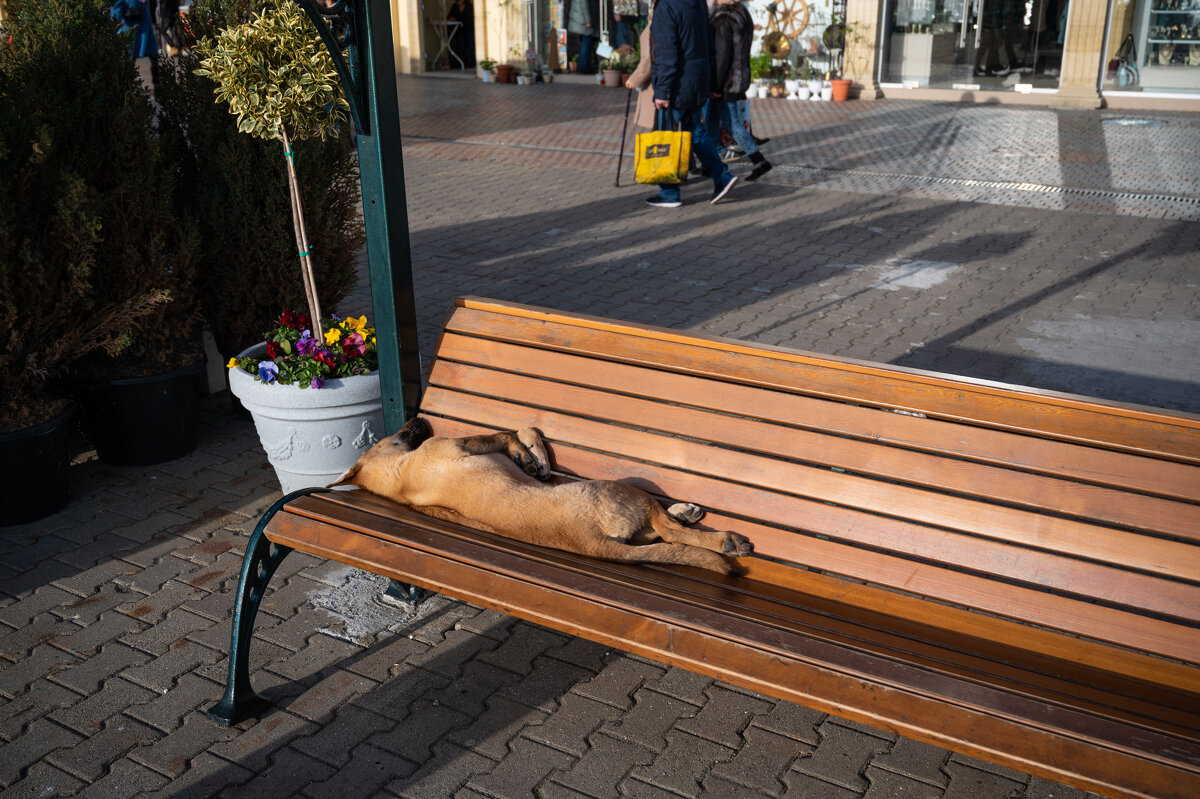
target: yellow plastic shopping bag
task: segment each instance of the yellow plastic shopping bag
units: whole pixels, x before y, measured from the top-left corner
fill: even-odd
[[[656,130],[651,132],[637,134],[635,138],[635,182],[643,184],[676,184],[686,182],[690,161],[691,137],[690,131],[668,130]]]

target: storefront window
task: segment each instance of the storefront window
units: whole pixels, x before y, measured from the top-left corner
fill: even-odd
[[[890,29],[886,35],[887,57],[883,65],[883,82],[919,87],[989,90],[1057,89],[1066,27],[1067,0],[896,0],[892,8]]]
[[[1200,0],[1116,0],[1113,7],[1108,45],[1109,57],[1103,86],[1106,92],[1119,91],[1181,93],[1200,93]]]

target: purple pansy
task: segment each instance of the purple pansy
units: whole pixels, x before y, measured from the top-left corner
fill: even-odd
[[[317,341],[313,337],[311,331],[305,330],[302,334],[296,345],[298,353],[302,355],[307,355],[312,353],[317,348]]]
[[[258,375],[260,380],[266,383],[271,383],[275,381],[279,371],[278,367],[273,361],[260,361],[258,365],[259,369]]]
[[[319,389],[323,387],[325,383],[324,379],[318,376],[313,378],[310,383],[311,388],[315,389]]]

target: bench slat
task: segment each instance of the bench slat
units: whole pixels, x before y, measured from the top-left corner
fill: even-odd
[[[497,427],[536,426],[555,441],[600,448],[617,455],[642,459],[652,452],[660,465],[710,475],[732,482],[864,510],[1061,553],[1118,564],[1170,577],[1200,580],[1200,563],[1193,548],[1183,543],[1131,533],[989,503],[778,461],[768,460],[745,453],[589,420],[547,410],[429,387],[423,406],[432,412],[469,420],[485,420]]]
[[[1002,643],[994,630],[1013,623],[973,618],[967,642],[960,633],[947,635],[942,616],[928,622],[882,614],[874,606],[848,610],[846,603],[813,593],[811,580],[777,584],[756,578],[732,581],[702,572],[647,565],[638,569],[564,552],[553,551],[483,533],[482,538],[532,559],[576,568],[649,593],[721,608],[732,617],[820,636],[848,645],[865,644],[892,657],[914,660],[949,675],[978,679],[1048,701],[1087,700],[1093,712],[1139,723],[1173,724],[1179,734],[1200,738],[1200,696],[1185,690],[1141,687],[1139,696],[1127,695],[1130,673],[1106,673],[1089,661],[1033,656],[1022,640],[1019,646]],[[335,504],[352,511],[378,514],[389,518],[405,511],[403,507],[364,492],[341,492],[312,503],[299,504],[293,512],[308,512],[313,518],[341,520],[343,515],[327,507]],[[1089,656],[1100,649],[1092,645]]]
[[[768,632],[746,619],[733,625],[722,611],[639,592],[634,581],[618,586],[589,572],[564,570],[546,561],[513,556],[506,548],[479,545],[478,535],[460,529],[451,540],[438,531],[451,526],[417,518],[382,518],[365,513],[357,523],[342,511],[319,522],[290,513],[276,517],[267,532],[272,541],[438,590],[452,585],[451,595],[572,633],[586,618],[588,636],[606,643],[935,743],[989,756],[993,760],[1058,779],[1081,781],[1091,787],[1112,783],[1115,795],[1129,795],[1132,768],[1134,790],[1170,796],[1182,787],[1200,787],[1200,748],[1196,741],[1146,730],[1134,736],[1124,724],[980,685],[949,681],[932,672],[855,648],[781,631]],[[1161,761],[1160,750],[1194,763],[1191,772]],[[1038,764],[1049,750],[1071,756],[1051,759],[1053,769]],[[776,640],[770,649],[742,642]],[[392,553],[402,539],[402,558]],[[918,719],[938,719],[937,724],[925,725]],[[1126,760],[1131,753],[1139,759],[1136,765]]]
[[[1108,523],[1171,534],[1200,541],[1200,506],[966,461],[820,433],[772,423],[704,411],[692,407],[615,394],[609,392],[440,360],[430,375],[430,385],[457,391],[482,391],[497,399],[527,403],[534,397],[538,406],[687,437],[704,438],[718,444],[938,489],[1038,508]],[[591,378],[595,371],[589,368],[576,373]],[[1193,475],[1200,484],[1200,467]]]
[[[750,385],[713,381],[660,368],[649,368],[446,332],[440,341],[438,369],[448,361],[489,366],[497,363],[522,374],[560,382],[584,384],[600,390],[773,421],[785,418],[798,427],[874,442],[1148,493],[1200,502],[1200,467],[1049,440],[931,418],[921,418]]]
[[[1013,430],[1200,464],[1200,420],[1185,414],[1164,414],[1151,409],[1091,400],[1054,392],[1015,388],[995,383],[813,355],[790,350],[573,315],[568,316],[525,306],[465,298],[447,323],[447,330],[654,367],[668,362],[674,370],[720,379],[730,379],[846,401],[899,409],[996,428]],[[530,324],[531,319],[554,324]]]

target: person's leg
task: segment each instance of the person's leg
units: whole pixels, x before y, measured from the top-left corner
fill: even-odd
[[[657,195],[651,197],[646,200],[646,204],[656,207],[678,207],[682,205],[681,198],[681,193],[679,184],[659,184],[659,191]]]
[[[722,103],[726,117],[726,125],[739,147],[748,155],[758,152],[758,147],[750,131],[748,112],[748,104],[746,100]]]
[[[730,115],[730,128],[736,141],[748,155],[754,168],[750,174],[745,177],[747,181],[757,180],[773,167],[758,149],[756,141],[750,130],[747,101],[743,101],[728,103]]]
[[[703,166],[713,178],[714,185],[713,204],[723,198],[736,179],[721,158],[716,146],[708,134],[707,126],[703,123],[703,109],[681,111],[673,108],[674,117],[681,130],[691,131],[691,148]]]
[[[582,74],[586,74],[591,72],[591,60],[592,36],[586,35],[580,35],[579,44],[579,54],[577,66],[577,71]]]

